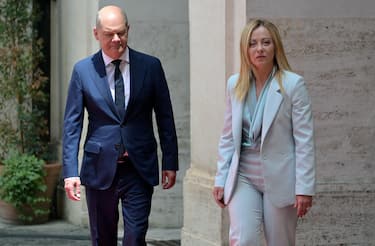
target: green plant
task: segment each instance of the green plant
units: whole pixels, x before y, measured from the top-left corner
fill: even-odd
[[[10,0],[0,0],[0,122],[0,163],[4,163],[3,171],[0,177],[0,199],[12,205],[19,212],[21,221],[29,222],[40,215],[45,215],[49,213],[49,200],[43,193],[46,188],[44,177],[45,173],[44,165],[48,162],[56,160],[56,145],[50,144],[49,121],[49,85],[48,80],[41,68],[44,59],[43,52],[43,41],[37,31],[37,26],[41,23],[38,5],[41,1],[33,0],[24,0],[20,1]],[[57,185],[53,182],[52,186]]]
[[[18,210],[20,220],[26,223],[31,221],[39,216],[49,213],[49,208],[40,205],[49,201],[49,199],[43,196],[43,195],[47,188],[44,181],[46,174],[44,168],[45,162],[42,160],[37,158],[33,155],[19,153],[18,151],[11,151],[7,159],[4,160],[4,168],[0,177],[0,199],[14,206]]]
[[[49,104],[48,80],[40,68],[40,64],[43,59],[43,41],[39,38],[35,26],[39,17],[38,12],[37,1],[33,0],[13,1],[15,0],[0,0],[0,109],[0,134],[1,138],[0,145],[0,160],[4,160],[10,152],[10,149],[17,149],[19,152],[31,154],[45,160],[48,158],[49,138],[48,116]]]

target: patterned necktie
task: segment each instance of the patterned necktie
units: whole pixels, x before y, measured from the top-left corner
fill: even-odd
[[[124,113],[125,107],[125,102],[124,87],[124,83],[123,79],[122,74],[119,67],[121,62],[121,60],[113,60],[112,62],[115,66],[115,72],[114,76],[115,84],[115,103],[118,109],[121,114]]]

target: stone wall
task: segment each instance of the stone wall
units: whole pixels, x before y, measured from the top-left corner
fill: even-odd
[[[257,17],[270,19],[279,26],[289,60],[294,70],[305,77],[312,100],[316,134],[317,178],[317,194],[314,200],[314,207],[306,217],[299,220],[297,232],[297,245],[375,245],[375,167],[374,163],[375,151],[375,109],[374,111],[375,71],[374,59],[375,47],[375,3],[370,0],[364,0],[355,2],[348,0],[319,0],[315,1],[301,0],[245,0],[246,20]],[[210,62],[224,59],[233,63],[236,42],[232,43],[234,33],[228,27],[228,18],[239,17],[231,9],[232,0],[228,2],[204,0],[198,3],[191,0],[189,4],[190,31],[191,87],[215,88],[205,93],[211,96],[210,100],[200,96],[200,92],[191,91],[191,126],[192,130],[191,141],[192,164],[184,180],[184,225],[182,229],[182,245],[227,245],[228,220],[226,211],[218,209],[211,199],[211,194],[214,171],[213,169],[215,153],[212,148],[217,146],[215,132],[219,127],[218,117],[222,112],[223,105],[213,97],[225,94],[221,84],[234,67],[222,65],[216,66],[219,72],[214,74],[210,73]],[[197,122],[209,122],[214,117],[216,124],[201,134]],[[200,149],[203,139],[207,139],[205,152]],[[214,45],[207,42],[210,38],[215,40]],[[216,105],[212,105],[212,100],[216,100]],[[227,72],[223,79],[222,71]],[[207,108],[212,109],[210,113],[206,112]],[[226,18],[226,23],[220,22]],[[225,28],[224,34],[220,31]],[[217,31],[218,26],[223,27]],[[198,107],[205,104],[209,106]]]
[[[375,74],[375,29],[375,2],[365,0],[360,3],[346,0],[341,1],[333,0],[328,1],[282,0],[274,5],[269,1],[247,0],[247,18],[260,17],[269,18],[279,27],[289,61],[296,72],[304,76],[312,99],[313,113],[315,119],[317,170],[317,193],[311,213],[305,218],[299,221],[297,237],[297,245],[375,245],[375,167],[374,159],[375,155],[375,112],[374,108]]]
[[[374,94],[375,88],[375,57],[375,19],[367,18],[360,18],[286,19],[282,18],[274,20],[281,30],[288,57],[293,68],[305,77],[312,100],[316,134],[316,145],[318,192],[311,215],[301,221],[298,230],[298,242],[308,245],[349,244],[358,244],[367,245],[371,242],[375,242],[375,235],[370,232],[375,232],[375,167],[374,163],[375,151],[375,112],[374,108],[375,102]]]

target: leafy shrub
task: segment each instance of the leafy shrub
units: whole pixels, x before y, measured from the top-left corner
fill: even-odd
[[[16,208],[20,215],[19,219],[24,222],[29,222],[33,220],[33,218],[49,213],[49,209],[39,205],[49,201],[50,200],[42,195],[47,189],[44,180],[46,173],[44,169],[45,162],[42,160],[37,158],[33,155],[23,154],[13,150],[10,154],[8,158],[4,160],[4,168],[2,173],[0,176],[0,199],[12,205]]]

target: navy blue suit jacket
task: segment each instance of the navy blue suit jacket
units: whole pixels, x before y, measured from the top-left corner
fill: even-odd
[[[154,135],[153,120],[152,116],[154,111],[157,125],[162,155],[162,170],[178,170],[178,159],[177,140],[173,115],[169,92],[162,65],[157,58],[138,52],[129,48],[130,72],[130,98],[124,117],[121,117],[117,111],[110,92],[103,59],[101,51],[76,63],[73,70],[69,87],[64,119],[63,152],[63,178],[80,176],[82,184],[95,189],[107,189],[112,183],[116,172],[117,160],[120,151],[119,144],[123,142],[133,164],[142,177],[150,184],[156,186],[159,182],[159,173],[157,151],[157,143]],[[88,114],[88,126],[80,175],[78,171],[78,153],[85,108]]]

